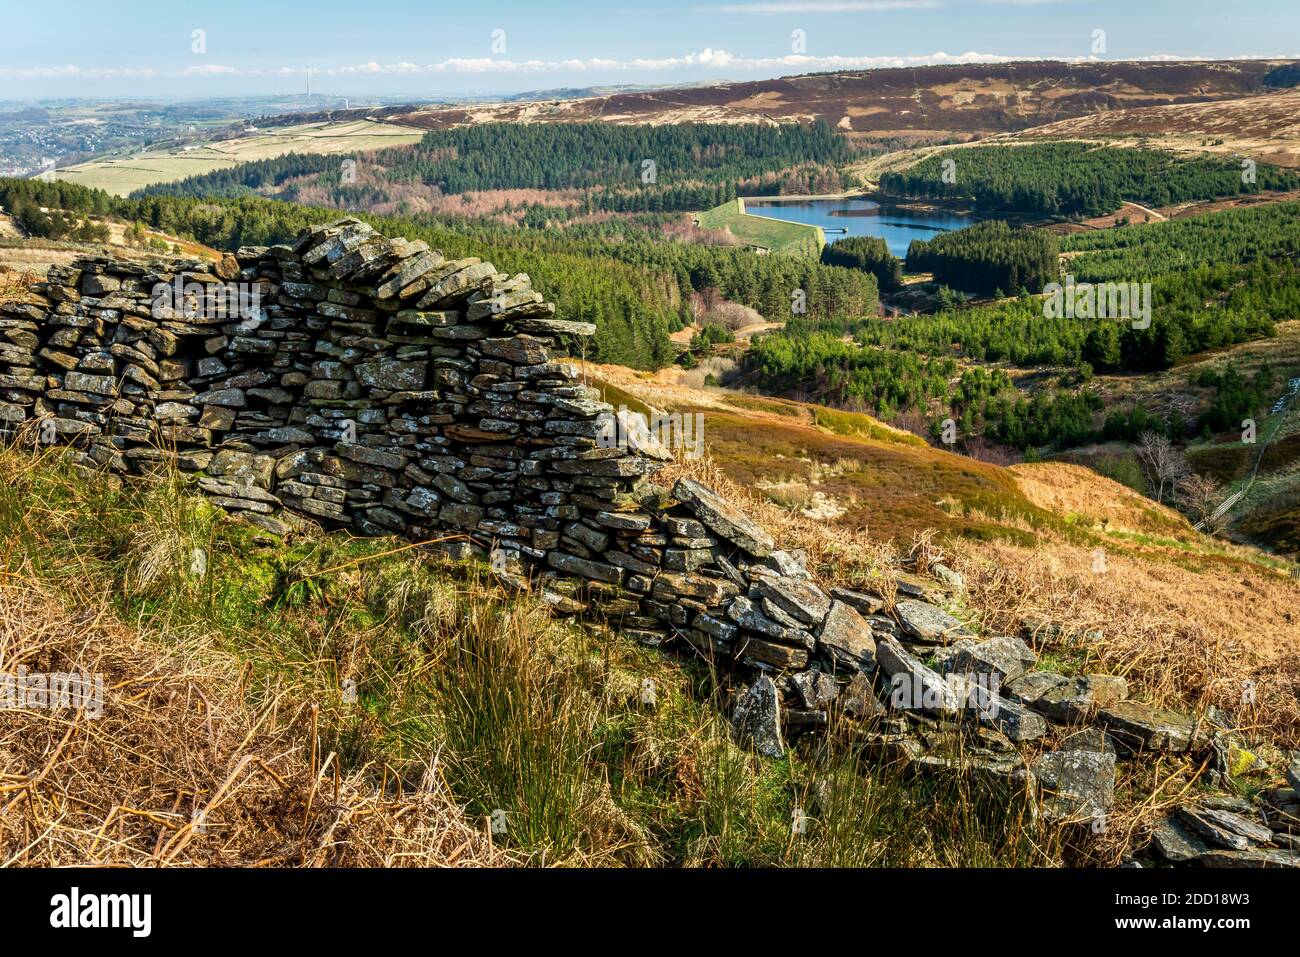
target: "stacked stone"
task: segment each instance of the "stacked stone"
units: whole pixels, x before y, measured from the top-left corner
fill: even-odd
[[[0,433],[13,432],[28,419],[46,385],[45,376],[38,371],[36,355],[40,340],[38,334],[50,311],[50,301],[38,295],[29,294],[0,304]]]
[[[190,365],[176,359],[178,337],[195,334],[192,324],[172,318],[155,319],[151,291],[156,283],[173,281],[179,273],[214,284],[220,280],[197,261],[142,264],[91,258],[52,268],[45,282],[35,284],[29,297],[3,306],[5,340],[22,351],[5,350],[0,360],[22,393],[8,395],[5,401],[21,407],[22,417],[11,407],[3,414],[8,423],[39,417],[42,441],[76,441],[84,464],[124,471],[138,471],[166,459],[163,444],[185,445],[211,438],[190,433],[184,425],[193,391],[188,382]]]
[[[594,334],[589,323],[559,321],[525,275],[509,276],[476,259],[448,260],[422,243],[383,237],[361,221],[348,219],[306,231],[293,245],[243,248],[211,269],[198,262],[127,263],[105,258],[80,260],[69,270],[54,269],[35,297],[5,306],[5,421],[47,418],[61,440],[75,439],[84,464],[133,472],[174,455],[181,468],[202,473],[198,484],[214,501],[278,532],[289,529],[281,506],[367,534],[428,535],[438,529],[457,530],[543,561],[566,523],[612,508],[653,461],[624,449],[601,447],[599,415],[611,411],[579,379],[575,366],[550,361],[557,340]],[[259,308],[238,315],[217,299],[232,280]],[[177,285],[211,291],[186,300],[154,293]]]
[[[1103,815],[1113,800],[1116,760],[1132,753],[1205,751],[1208,731],[1196,720],[1129,700],[1124,679],[1101,674],[1070,677],[1036,669],[1036,655],[1017,637],[978,638],[940,606],[944,587],[900,574],[895,598],[841,588],[821,589],[798,558],[780,550],[768,533],[702,483],[682,478],[670,491],[650,481],[669,453],[580,382],[580,370],[551,356],[559,344],[593,334],[590,323],[560,321],[524,275],[509,276],[474,258],[450,260],[419,242],[386,238],[355,218],[307,230],[291,246],[247,247],[211,266],[189,261],[130,263],[93,257],[53,271],[30,295],[0,307],[0,423],[49,422],[48,436],[74,444],[83,464],[135,473],[174,460],[212,501],[278,533],[307,517],[369,535],[403,535],[461,555],[490,555],[501,579],[522,588],[533,584],[561,611],[602,615],[626,635],[654,646],[674,639],[753,678],[738,697],[732,721],[739,737],[765,755],[784,754],[786,736],[828,725],[834,711],[856,719],[866,747],[924,770],[975,767],[1005,783],[1041,789],[1048,814],[1075,819]],[[258,308],[232,316],[214,300],[234,280],[257,293]],[[158,306],[156,285],[197,284],[201,301]],[[1045,740],[1057,743],[1028,761],[1019,747]],[[961,576],[938,568],[939,580],[959,589]]]

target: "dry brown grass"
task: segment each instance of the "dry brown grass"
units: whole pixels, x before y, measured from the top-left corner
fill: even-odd
[[[0,265],[0,301],[23,295],[33,283],[37,282],[39,277],[33,272],[25,270],[16,270],[4,265]]]
[[[1300,591],[1294,583],[1262,568],[1228,560],[1184,564],[1163,559],[1159,552],[1121,547],[1104,549],[1104,571],[1095,573],[1096,549],[1049,539],[1032,548],[1005,542],[962,544],[958,566],[966,577],[971,610],[988,633],[1016,633],[1030,621],[1063,624],[1061,635],[1036,638],[1037,649],[1070,661],[1081,670],[1122,674],[1129,679],[1131,696],[1182,709],[1202,710],[1211,703],[1229,711],[1245,734],[1270,733],[1292,747],[1300,740],[1300,617],[1295,610]],[[1249,704],[1244,693],[1253,686],[1255,701]]]
[[[1037,650],[1080,670],[1121,674],[1129,678],[1132,696],[1177,708],[1201,711],[1211,703],[1229,711],[1247,736],[1275,735],[1285,747],[1300,744],[1300,586],[1277,573],[1248,560],[1247,549],[1226,548],[1225,554],[1199,553],[1118,537],[1106,542],[1104,573],[1093,573],[1097,547],[1001,515],[984,518],[1035,538],[1031,547],[1012,538],[975,541],[923,534],[918,541],[926,548],[941,539],[951,563],[967,577],[967,613],[988,634],[1018,634],[1027,622],[1050,622],[1064,626],[1059,636],[1037,638]],[[808,518],[765,497],[761,490],[734,481],[713,461],[675,462],[656,479],[668,485],[683,473],[706,482],[768,529],[783,547],[806,552],[811,570],[821,566],[828,584],[849,581],[884,589],[898,563],[898,549],[861,529]],[[1106,506],[1135,526],[1187,523],[1173,513],[1109,480],[1076,467],[1055,465],[1030,469],[1043,489],[1057,472],[1076,481],[1058,483],[1055,501],[1039,503],[1054,511],[1070,504]],[[1248,681],[1254,690],[1254,704],[1242,700]],[[1100,493],[1114,491],[1113,503]]]
[[[449,799],[434,760],[417,793],[369,787],[365,770],[341,775],[336,754],[321,754],[316,737],[316,710],[309,702],[274,699],[257,713],[244,704],[245,675],[235,660],[197,642],[160,649],[115,619],[105,604],[72,608],[33,583],[7,573],[0,580],[0,673],[86,671],[103,675],[105,698],[102,715],[93,719],[88,711],[21,710],[6,714],[0,729],[0,864],[11,866],[478,866],[510,863]]]
[[[1119,529],[1190,539],[1194,537],[1190,524],[1181,514],[1083,466],[1064,463],[1021,463],[1010,468],[1020,489],[1033,504],[1061,516],[1076,515],[1093,524]]]

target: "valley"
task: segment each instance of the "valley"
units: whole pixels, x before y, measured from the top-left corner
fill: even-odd
[[[1300,866],[1300,209],[1300,69],[1288,58],[1103,60],[1098,57],[857,69],[677,84],[604,83],[526,94],[220,99],[202,128],[195,105],[160,118],[141,105],[41,105],[11,119],[24,148],[58,139],[72,163],[0,177],[0,648],[15,661],[72,663],[127,691],[93,735],[26,708],[0,730],[0,790],[22,790],[0,817],[0,861],[38,867],[1067,867]],[[398,75],[549,71],[542,61],[467,60],[431,69],[403,59]],[[124,124],[107,140],[64,141],[74,113]],[[973,713],[949,694],[991,677],[999,711]],[[213,313],[223,289],[256,294],[246,314]],[[327,73],[332,84],[391,74],[377,62]],[[926,703],[898,703],[907,680],[925,687]]]

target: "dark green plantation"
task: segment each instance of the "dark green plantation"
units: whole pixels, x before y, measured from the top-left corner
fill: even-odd
[[[1074,254],[1064,267],[1081,281],[1152,282],[1152,323],[1143,329],[1121,320],[1049,317],[1040,297],[1024,293],[1012,300],[885,320],[867,318],[854,326],[852,343],[807,322],[755,343],[748,368],[765,388],[787,391],[798,384],[801,394],[825,403],[864,410],[889,418],[900,413],[922,414],[935,429],[948,416],[960,423],[962,435],[982,434],[1020,449],[1063,448],[1101,439],[1132,439],[1151,429],[1176,433],[1218,428],[1245,409],[1256,409],[1266,400],[1268,383],[1205,383],[1222,391],[1202,421],[1171,421],[1141,408],[1103,416],[1102,403],[1088,383],[1094,373],[1147,373],[1168,369],[1191,355],[1273,336],[1276,323],[1300,316],[1300,268],[1293,257],[1300,247],[1299,204],[1285,203],[1230,211],[1154,225],[1133,226],[1068,236],[1062,246]],[[978,235],[1014,235],[1004,224],[992,223],[940,237],[949,250],[992,245]],[[1018,390],[1006,370],[1055,370],[1055,385],[1040,385],[1031,397]],[[973,257],[962,260],[962,268],[973,269]]]
[[[880,186],[884,192],[901,197],[972,202],[982,213],[1017,212],[1046,216],[1087,217],[1113,213],[1126,201],[1155,206],[1300,187],[1300,174],[1261,163],[1253,167],[1253,182],[1240,161],[1214,158],[1190,158],[1156,150],[1108,147],[1087,143],[1066,142],[1008,146],[986,146],[931,154],[915,166],[881,175]]]
[[[247,195],[308,176],[331,190],[331,198],[341,206],[371,203],[388,198],[387,186],[411,185],[452,194],[501,189],[583,190],[583,210],[661,211],[711,208],[739,195],[808,190],[818,178],[818,188],[841,188],[834,168],[850,155],[844,139],[824,124],[771,126],[739,124],[625,125],[581,123],[577,124],[490,124],[429,132],[419,144],[368,153],[366,163],[383,171],[379,182],[359,186],[343,183],[338,157],[296,154],[251,163],[143,190],[140,195],[198,197]]]
[[[937,281],[958,288],[987,295],[1008,295],[1021,290],[1038,291],[1058,277],[1059,247],[1055,236],[1042,230],[1015,228],[1002,221],[988,221],[960,230],[940,234],[930,241],[913,240],[906,259],[909,271],[933,273]]]
[[[658,368],[673,356],[667,335],[688,321],[690,294],[710,288],[777,321],[791,315],[791,290],[805,290],[808,318],[839,325],[876,310],[876,282],[869,274],[793,257],[759,257],[746,248],[696,245],[656,240],[643,229],[610,226],[556,230],[521,230],[500,225],[440,219],[430,216],[392,217],[362,216],[387,235],[424,240],[450,257],[477,256],[494,260],[500,268],[528,273],[539,291],[556,302],[559,318],[595,322],[597,331],[589,358],[641,368]],[[306,226],[338,218],[338,211],[256,198],[202,200],[162,196],[126,200],[66,183],[0,179],[0,203],[9,208],[32,206],[56,208],[85,216],[116,216],[223,250],[287,241]]]

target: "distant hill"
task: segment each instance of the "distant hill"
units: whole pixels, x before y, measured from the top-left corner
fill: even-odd
[[[1117,139],[1125,143],[1149,145],[1166,149],[1244,155],[1279,166],[1300,167],[1300,89],[1282,92],[1270,91],[1265,94],[1203,102],[1145,106],[1101,112],[1063,120],[1026,131],[1025,136]]]
[[[620,93],[582,98],[559,98],[385,112],[388,121],[434,129],[486,122],[576,122],[592,120],[625,123],[728,122],[778,122],[819,119],[855,132],[894,132],[928,130],[960,132],[1006,132],[1085,115],[1124,108],[1233,99],[1264,91],[1291,65],[1288,60],[1067,63],[1047,61],[883,69],[802,75],[763,80]]]

